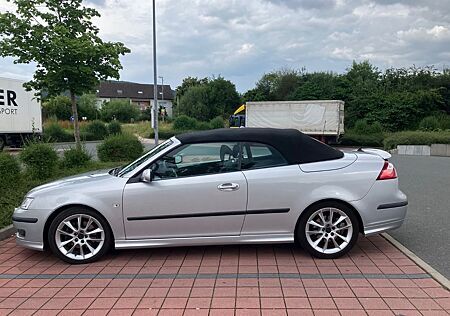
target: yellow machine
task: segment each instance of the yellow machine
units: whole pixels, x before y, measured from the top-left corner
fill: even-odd
[[[245,114],[246,106],[247,105],[243,104],[229,117],[229,124],[230,128],[236,128],[245,127]]]

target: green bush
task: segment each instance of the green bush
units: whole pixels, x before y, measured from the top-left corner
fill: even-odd
[[[132,104],[127,100],[114,100],[104,104],[101,110],[101,116],[104,121],[109,122],[115,120],[125,123],[130,123],[128,122],[136,120],[141,116],[141,112],[136,105]]]
[[[74,137],[72,133],[64,129],[56,122],[51,122],[44,128],[43,135],[45,141],[52,142],[70,142],[74,141]]]
[[[189,117],[185,115],[180,115],[174,120],[173,127],[176,130],[195,130],[197,126],[198,123],[196,119]]]
[[[64,96],[57,96],[47,100],[47,101],[42,104],[43,114],[45,118],[55,117],[59,120],[68,120],[71,118],[72,114],[71,101],[68,97]]]
[[[350,131],[352,132],[351,134],[367,135],[376,134],[382,134],[383,130],[382,126],[379,122],[375,122],[371,124],[370,124],[365,120],[358,120]]]
[[[211,125],[207,122],[198,121],[196,125],[196,130],[209,130],[211,129]]]
[[[395,148],[399,145],[420,145],[443,144],[450,144],[450,132],[435,132],[413,131],[405,131],[403,132],[399,132],[389,135],[384,141],[384,145],[385,149],[391,149]]]
[[[383,147],[383,134],[371,134],[367,135],[363,134],[347,133],[341,138],[340,143],[341,145],[350,146],[354,146],[375,147]]]
[[[142,155],[144,148],[136,136],[128,134],[116,134],[118,135],[113,135],[104,140],[104,142],[98,146],[98,156],[100,160],[104,162],[111,161],[124,161],[133,160],[137,158]]]
[[[222,117],[220,116],[218,116],[214,118],[210,121],[210,126],[213,130],[214,129],[224,128],[224,121]]]
[[[108,128],[105,123],[102,122],[102,121],[96,120],[87,124],[84,130],[85,133],[90,134],[97,139],[89,139],[92,140],[103,140],[107,135],[108,137]]]
[[[122,132],[121,124],[117,121],[111,121],[108,125],[108,131],[110,135],[119,134],[123,133]]]
[[[439,119],[435,116],[429,116],[422,119],[419,124],[419,129],[423,131],[436,131],[440,129],[440,124]]]
[[[450,115],[442,114],[439,115],[429,116],[421,120],[419,124],[419,129],[423,131],[429,131],[450,130]]]
[[[165,130],[159,130],[159,138],[162,139],[169,139],[174,136],[189,132],[191,131],[180,130],[168,129]],[[149,135],[149,138],[154,138],[154,131],[152,130]]]
[[[53,148],[49,144],[41,143],[28,143],[20,154],[21,161],[26,165],[27,171],[31,176],[32,178],[41,180],[46,179],[52,176],[54,172],[58,162],[58,158],[57,154]]]
[[[14,157],[9,154],[0,152],[0,189],[2,190],[8,187],[17,181],[20,175],[20,166],[18,161]]]
[[[84,148],[69,148],[71,149],[65,151],[64,154],[61,164],[63,167],[70,168],[84,167],[88,164],[91,158]]]

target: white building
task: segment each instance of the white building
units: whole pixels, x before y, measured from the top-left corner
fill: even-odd
[[[105,81],[100,83],[100,85],[97,91],[97,107],[101,108],[104,103],[112,100],[121,99],[129,100],[143,111],[152,106],[153,105],[154,87],[152,84],[144,84],[121,81]],[[173,102],[175,93],[169,85],[158,85],[158,106],[165,108],[168,116],[172,118],[173,112]]]

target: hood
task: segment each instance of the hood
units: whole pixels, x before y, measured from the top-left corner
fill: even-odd
[[[34,197],[33,196],[47,192],[51,190],[64,188],[84,186],[91,186],[97,182],[105,181],[107,179],[116,178],[108,173],[109,170],[99,170],[97,171],[93,171],[73,176],[68,177],[39,186],[31,190],[26,196]]]

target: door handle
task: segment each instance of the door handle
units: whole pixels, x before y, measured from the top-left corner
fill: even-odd
[[[239,184],[235,183],[225,183],[217,186],[218,190],[223,191],[235,191],[239,189],[240,188]]]

